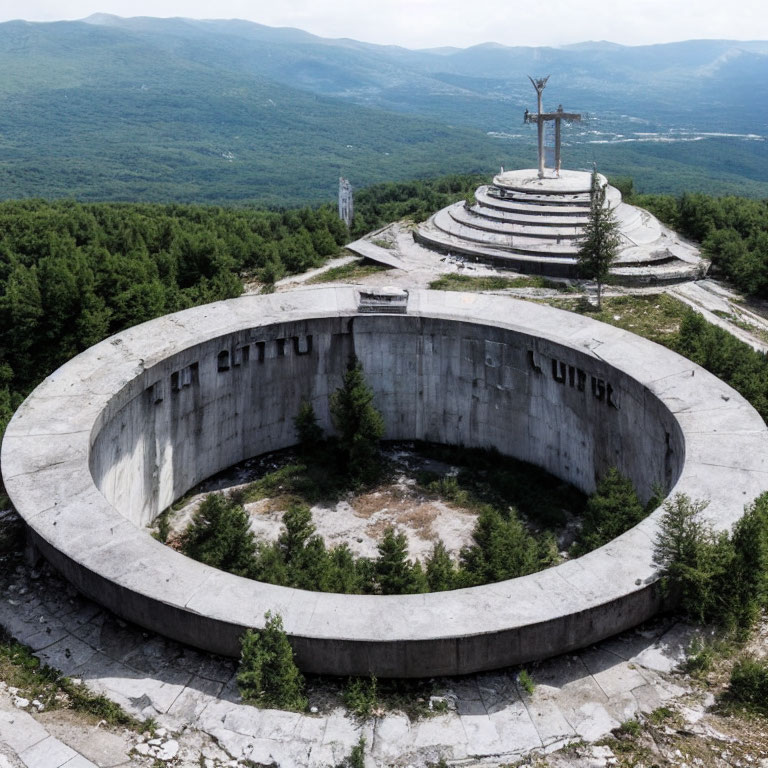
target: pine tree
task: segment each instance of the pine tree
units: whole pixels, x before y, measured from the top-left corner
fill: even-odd
[[[240,665],[237,677],[238,686],[243,699],[263,706],[300,711],[306,708],[307,702],[303,692],[304,688],[304,679],[295,663],[293,651],[283,628],[282,619],[278,614],[273,615],[268,611],[265,615],[266,622],[264,628],[257,632],[248,629],[242,638]]]
[[[456,588],[456,570],[449,554],[443,542],[439,540],[434,543],[432,552],[426,561],[426,576],[430,591],[434,592],[450,590]]]
[[[187,556],[204,563],[238,575],[248,575],[254,566],[256,549],[248,515],[243,507],[227,499],[223,494],[215,493],[208,496],[195,513],[182,541],[182,550]]]
[[[617,256],[619,247],[621,242],[617,222],[612,211],[606,204],[606,185],[601,184],[596,168],[592,175],[590,209],[589,218],[580,241],[580,248],[577,256],[579,273],[582,277],[595,280],[597,284],[597,297],[598,309],[601,309],[602,286],[609,274],[610,266]]]
[[[306,454],[310,454],[317,449],[318,445],[322,442],[324,436],[322,428],[318,425],[316,414],[310,401],[302,401],[297,415],[294,420],[294,424],[301,449]]]
[[[355,483],[369,483],[377,478],[381,469],[379,453],[379,442],[384,433],[384,424],[381,415],[373,405],[373,392],[364,379],[363,370],[359,361],[352,359],[345,373],[342,386],[332,394],[330,404],[333,421],[338,437],[338,442],[342,460],[345,464],[348,475]]]
[[[378,545],[379,558],[375,561],[375,570],[376,578],[381,594],[387,595],[400,594],[411,594],[426,591],[425,577],[419,563],[414,564],[407,558],[408,550],[407,538],[404,533],[397,533],[391,526],[386,529],[382,540]]]
[[[486,505],[481,512],[473,532],[473,545],[464,548],[461,553],[462,581],[472,585],[496,582],[528,574],[538,570],[540,559],[540,545],[536,538],[529,533],[519,519],[515,510],[510,508],[507,519],[503,518],[495,508]]]
[[[637,495],[632,482],[614,467],[609,469],[604,478],[599,482],[595,492],[588,498],[582,525],[577,542],[574,547],[573,554],[578,556],[604,545],[631,528],[642,520],[647,514]]]

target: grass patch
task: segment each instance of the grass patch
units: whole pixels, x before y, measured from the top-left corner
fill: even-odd
[[[82,683],[77,683],[51,667],[42,664],[33,654],[30,648],[16,641],[0,629],[0,678],[10,686],[19,689],[19,695],[30,700],[37,700],[43,704],[45,710],[70,709],[89,716],[96,720],[104,720],[110,725],[118,725],[128,727],[140,732],[146,728],[146,723],[131,716],[119,706],[106,697],[92,692]]]
[[[340,281],[347,281],[360,280],[377,273],[391,269],[383,265],[362,262],[354,262],[331,268],[307,280],[307,284],[317,284]]]
[[[534,275],[523,275],[514,277],[492,276],[473,276],[461,274],[447,274],[429,284],[429,289],[453,291],[474,291],[503,290],[513,288],[542,288],[554,290],[561,292],[569,292],[573,290],[568,284]]]
[[[417,475],[417,481],[424,492],[478,512],[487,504],[505,515],[510,506],[515,507],[523,517],[538,528],[551,529],[563,526],[571,515],[582,516],[587,498],[573,486],[532,465],[503,455],[494,450],[476,449],[432,443],[414,443],[414,451],[422,457],[460,467],[457,475],[441,476],[423,471]]]
[[[518,675],[518,682],[523,689],[529,696],[533,695],[535,688],[535,684],[532,678],[526,669],[521,669]]]
[[[562,300],[542,300],[553,306],[589,316],[595,319],[637,334],[666,346],[672,346],[676,340],[683,319],[689,310],[685,304],[665,294],[645,294],[614,297],[604,297],[602,301],[602,309],[599,311],[582,298]]]
[[[349,678],[342,692],[342,699],[349,712],[362,720],[388,712],[400,711],[413,721],[445,713],[449,706],[442,701],[430,707],[430,697],[441,695],[432,681],[412,679],[388,679],[378,680],[372,675],[370,678]]]

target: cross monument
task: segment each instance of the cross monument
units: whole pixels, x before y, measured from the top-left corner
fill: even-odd
[[[537,79],[529,78],[537,93],[538,101],[538,112],[533,114],[526,110],[524,117],[524,123],[536,123],[538,130],[538,177],[543,179],[545,162],[544,151],[544,123],[548,121],[555,121],[555,172],[559,176],[561,160],[561,120],[574,121],[581,121],[581,114],[564,112],[561,104],[555,112],[544,114],[542,104],[542,93],[550,76]]]

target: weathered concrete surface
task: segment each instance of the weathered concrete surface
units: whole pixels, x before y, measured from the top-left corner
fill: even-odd
[[[548,753],[574,741],[601,739],[625,720],[662,706],[673,706],[680,697],[691,693],[686,680],[670,671],[682,661],[693,634],[691,628],[661,619],[578,653],[527,667],[536,687],[531,696],[520,687],[515,669],[468,677],[434,680],[434,693],[448,703],[447,712],[412,720],[400,712],[387,711],[365,722],[348,715],[325,690],[309,689],[310,705],[319,707],[317,714],[259,710],[240,702],[234,682],[235,661],[205,654],[127,624],[80,595],[57,576],[22,567],[0,574],[0,583],[7,598],[0,600],[0,625],[22,642],[34,644],[38,657],[112,699],[138,718],[152,717],[167,733],[159,741],[179,744],[178,757],[165,764],[186,768],[219,768],[274,763],[284,768],[339,765],[363,735],[368,766],[408,766],[426,768],[443,757],[451,763],[496,766],[539,753]],[[80,730],[56,726],[59,712],[30,716],[14,708],[10,715],[24,727],[9,743],[23,751],[32,739],[36,744],[51,737],[101,768],[129,765],[156,768],[148,738],[125,731]],[[3,752],[3,727],[0,719],[0,756]],[[16,754],[8,747],[9,760]]]
[[[561,170],[560,177],[539,178],[535,170],[523,169],[495,175],[492,186],[479,186],[472,205],[457,202],[435,213],[413,233],[419,243],[435,250],[527,273],[561,277],[578,277],[577,255],[589,215],[591,173]],[[699,278],[708,268],[697,249],[664,226],[649,212],[623,202],[617,188],[607,186],[606,205],[612,209],[617,223],[621,244],[611,273],[626,284],[684,281]],[[600,184],[607,185],[605,177],[599,176]]]
[[[709,513],[716,526],[727,528],[768,484],[768,436],[762,420],[737,393],[689,361],[624,331],[545,307],[488,295],[412,291],[408,315],[357,315],[358,294],[351,286],[239,299],[190,310],[133,328],[83,353],[46,380],[21,407],[6,432],[2,457],[6,487],[46,556],[81,590],[136,623],[187,643],[236,656],[243,627],[261,625],[266,610],[280,612],[303,667],[309,671],[388,676],[428,676],[490,669],[554,655],[592,643],[647,619],[659,608],[651,551],[660,512],[596,552],[553,569],[519,579],[450,593],[394,597],[318,594],[255,583],[197,564],[153,540],[143,528],[166,505],[204,478],[247,457],[294,443],[293,418],[302,399],[311,399],[324,427],[329,425],[327,401],[353,351],[361,359],[387,425],[387,437],[489,446],[540,465],[589,492],[597,475],[613,465],[632,478],[644,497],[656,481],[710,502]]]

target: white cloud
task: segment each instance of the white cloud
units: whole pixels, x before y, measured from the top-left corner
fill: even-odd
[[[698,38],[768,39],[768,5],[762,0],[742,0],[731,5],[718,0],[519,0],[486,0],[482,3],[472,3],[467,0],[294,0],[281,4],[265,0],[219,0],[214,4],[200,0],[1,0],[0,20],[19,18],[41,21],[82,18],[98,11],[123,16],[184,16],[196,18],[242,18],[273,26],[294,26],[327,37],[348,37],[371,42],[419,47],[450,45],[465,46],[492,41],[510,45],[555,45],[588,40],[608,40],[629,45]]]

